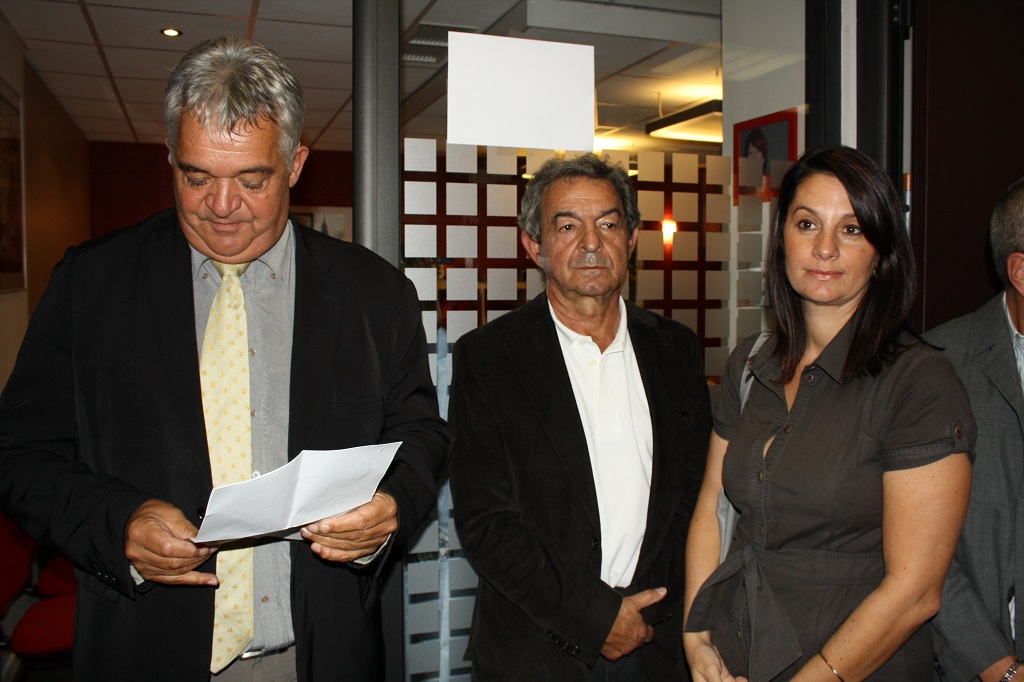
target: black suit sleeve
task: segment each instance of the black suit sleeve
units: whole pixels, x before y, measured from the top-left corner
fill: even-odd
[[[33,539],[58,549],[95,578],[130,596],[134,589],[124,551],[127,519],[149,496],[113,476],[96,473],[81,461],[78,436],[78,399],[74,368],[76,354],[72,309],[75,292],[72,280],[76,251],[71,248],[54,271],[47,290],[32,319],[14,369],[0,399],[0,511],[13,518]]]
[[[437,498],[437,487],[451,450],[451,440],[446,425],[438,415],[436,392],[430,376],[420,306],[413,284],[406,279],[401,302],[394,314],[396,319],[391,371],[384,397],[384,425],[379,442],[403,442],[380,488],[394,497],[399,507],[399,529],[391,545],[403,546],[419,523],[433,507]]]

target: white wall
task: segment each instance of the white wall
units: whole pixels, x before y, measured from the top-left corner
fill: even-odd
[[[798,109],[797,153],[804,151],[805,73],[805,33],[804,0],[774,0],[768,3],[757,0],[722,0],[723,121],[723,155],[733,156],[734,124],[792,108]],[[731,234],[731,288],[729,308],[734,314],[730,315],[730,333],[729,346],[733,347],[751,331],[749,322],[756,320],[760,311],[761,327],[766,328],[771,320],[765,308],[739,308],[738,303],[738,272],[739,233],[734,229]],[[761,230],[762,253],[766,241],[773,203],[765,202],[762,207]],[[745,272],[758,274],[762,268],[754,267]],[[735,215],[732,225],[739,225]],[[746,322],[740,324],[741,315]]]
[[[722,0],[723,81],[723,110],[724,154],[731,155],[733,126],[736,122],[743,121],[798,106],[802,113],[805,101],[805,34],[804,0]],[[802,115],[799,122],[798,151],[803,151],[803,122]]]
[[[0,388],[5,385],[13,367],[16,355],[27,327],[28,317],[28,298],[25,290],[0,294]],[[15,91],[20,99],[24,91],[22,45],[21,41],[7,22],[4,16],[0,13],[0,78]]]

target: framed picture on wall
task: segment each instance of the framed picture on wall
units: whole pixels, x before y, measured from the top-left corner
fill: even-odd
[[[22,140],[20,110],[16,93],[4,82],[0,80],[0,293],[25,289],[25,261],[23,220],[21,144]]]
[[[797,149],[797,108],[792,108],[734,124],[733,152],[735,199],[737,204],[740,195],[760,195],[765,202],[778,195],[778,187],[785,172],[796,159]]]

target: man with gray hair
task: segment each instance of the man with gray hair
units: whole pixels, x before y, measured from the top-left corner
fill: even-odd
[[[384,677],[377,581],[381,568],[432,507],[451,443],[430,378],[419,301],[409,280],[375,254],[292,223],[288,216],[289,190],[298,180],[309,150],[301,144],[303,94],[289,66],[270,50],[245,40],[221,37],[195,46],[170,74],[164,110],[176,206],[129,228],[70,249],[52,273],[0,402],[0,509],[34,537],[68,555],[79,571],[74,666],[76,679],[199,681],[237,679],[370,680]],[[328,450],[396,441],[403,442],[372,501],[354,510],[301,527],[302,542],[268,538],[208,546],[193,543],[212,487],[254,477],[284,465],[302,450]]]
[[[546,162],[526,187],[520,220],[522,246],[546,276],[546,291],[525,305],[462,337],[455,346],[450,418],[456,438],[451,477],[455,519],[462,546],[480,578],[467,655],[475,680],[625,681],[690,679],[681,646],[685,543],[691,515],[701,483],[710,428],[709,400],[699,340],[687,327],[625,302],[621,296],[640,223],[634,189],[625,171],[592,155]]]
[[[942,607],[933,621],[938,679],[960,682],[978,678],[984,682],[1024,680],[1024,608],[1016,608],[1015,587],[1024,584],[1024,390],[1024,177],[1009,187],[994,209],[990,225],[991,255],[1005,291],[972,313],[944,324],[925,335],[928,341],[944,349],[954,363],[969,394],[979,427],[969,508],[958,545],[942,593]]]

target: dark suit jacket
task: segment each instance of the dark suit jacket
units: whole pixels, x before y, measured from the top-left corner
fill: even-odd
[[[944,349],[955,365],[968,392],[978,428],[970,504],[961,537],[943,589],[941,610],[933,621],[937,661],[943,679],[959,682],[970,680],[992,663],[1012,652],[1024,656],[1024,601],[1016,599],[1016,641],[1012,638],[1007,604],[1016,587],[1024,587],[1024,497],[1020,491],[1024,480],[1024,400],[1002,296],[997,296],[978,310],[941,326],[925,335],[928,341]]]
[[[214,591],[198,587],[134,586],[124,552],[126,520],[143,501],[154,497],[174,503],[197,526],[211,487],[199,377],[189,250],[172,209],[132,227],[70,249],[55,271],[30,325],[15,368],[0,401],[0,508],[34,537],[59,549],[76,563],[80,585],[76,626],[75,675],[80,679],[208,680]],[[437,413],[435,392],[429,375],[419,304],[409,280],[370,252],[300,227],[295,230],[296,291],[290,397],[289,458],[304,449],[334,449],[377,442],[404,441],[382,487],[397,499],[401,528],[388,546],[399,545],[435,502],[437,481],[449,452],[449,436]],[[362,570],[319,560],[304,543],[293,543],[292,603],[300,680],[336,679],[339,664],[363,680],[376,675],[380,659],[374,568]],[[212,559],[200,570],[215,571]]]
[[[461,338],[455,348],[450,418],[456,437],[451,476],[457,530],[466,553],[480,577],[468,654],[472,660],[474,680],[583,680],[599,654],[619,610],[622,596],[601,581],[601,529],[596,493],[584,430],[544,294],[520,308]],[[631,591],[667,586],[667,598],[643,612],[648,623],[657,624],[655,641],[638,650],[651,679],[690,679],[681,650],[684,550],[689,521],[702,479],[710,426],[709,399],[699,342],[690,329],[627,303],[627,324],[650,407],[654,437],[653,468],[647,527]]]

